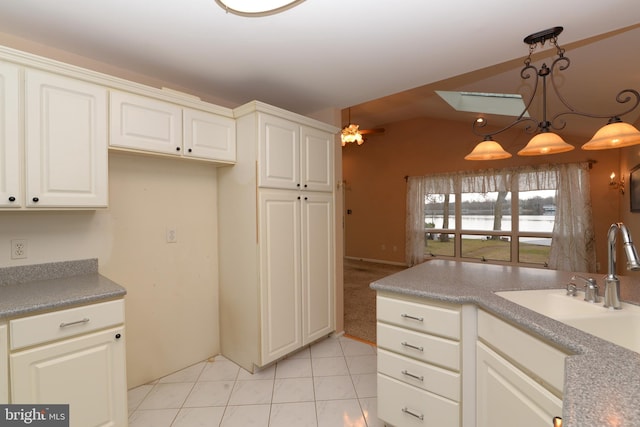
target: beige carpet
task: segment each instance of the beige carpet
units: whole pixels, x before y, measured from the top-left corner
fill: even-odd
[[[376,293],[369,288],[369,283],[402,270],[407,267],[401,266],[355,260],[345,258],[344,263],[344,322],[345,334],[372,343],[376,343]]]

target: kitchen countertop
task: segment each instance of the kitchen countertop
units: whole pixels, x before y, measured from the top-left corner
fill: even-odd
[[[371,284],[371,289],[459,304],[473,304],[514,324],[529,332],[557,345],[572,354],[565,359],[565,379],[563,399],[563,426],[568,427],[635,427],[640,426],[640,354],[613,344],[520,306],[493,293],[497,291],[555,288],[564,288],[574,273],[543,269],[505,266],[445,260],[432,260],[376,281]],[[640,282],[621,275],[621,300],[640,305]],[[594,276],[602,286],[601,274],[577,273],[586,276]]]
[[[99,302],[122,297],[126,294],[126,289],[98,273],[98,263],[96,259],[87,260],[70,261],[11,267],[0,268],[0,320],[34,314],[41,312],[66,308],[74,306]]]

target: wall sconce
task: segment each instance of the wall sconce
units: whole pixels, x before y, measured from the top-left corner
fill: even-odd
[[[610,176],[610,181],[609,185],[611,189],[615,189],[620,191],[621,194],[624,194],[625,186],[624,177],[620,180],[616,180],[616,175],[613,171]]]

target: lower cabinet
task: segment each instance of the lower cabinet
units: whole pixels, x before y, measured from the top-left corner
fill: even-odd
[[[378,372],[377,376],[378,396],[378,417],[386,423],[397,427],[416,426],[461,427],[461,369],[462,363],[461,340],[461,307],[424,300],[378,294],[377,302]]]
[[[568,355],[554,347],[483,311],[478,312],[477,375],[477,427],[508,427],[517,425],[519,427],[550,427],[554,416],[562,416],[562,387],[564,375],[564,358]]]
[[[0,404],[5,404],[9,402],[8,360],[8,330],[6,324],[0,324]]]
[[[378,418],[393,427],[429,426],[464,427],[551,427],[554,416],[562,416],[562,398],[564,379],[564,363],[568,353],[475,306],[451,304],[433,300],[379,291],[377,298],[377,370]]]
[[[119,300],[85,306],[17,319],[9,321],[11,349],[9,355],[10,401],[19,404],[69,404],[70,427],[128,426],[125,356],[123,301]]]

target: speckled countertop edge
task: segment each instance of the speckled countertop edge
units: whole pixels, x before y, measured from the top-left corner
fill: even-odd
[[[121,286],[98,273],[98,259],[86,259],[88,260],[69,261],[22,266],[0,268],[0,320],[34,314],[41,312],[123,297],[127,291]]]
[[[563,426],[568,427],[640,426],[640,355],[520,306],[495,294],[496,291],[554,288],[563,288],[574,273],[541,269],[503,266],[443,260],[433,260],[376,281],[371,284],[371,289],[459,304],[473,304],[517,325],[530,332],[574,354],[565,359],[565,384],[563,398]],[[621,292],[622,298],[632,303],[640,303],[640,285],[623,276]]]

